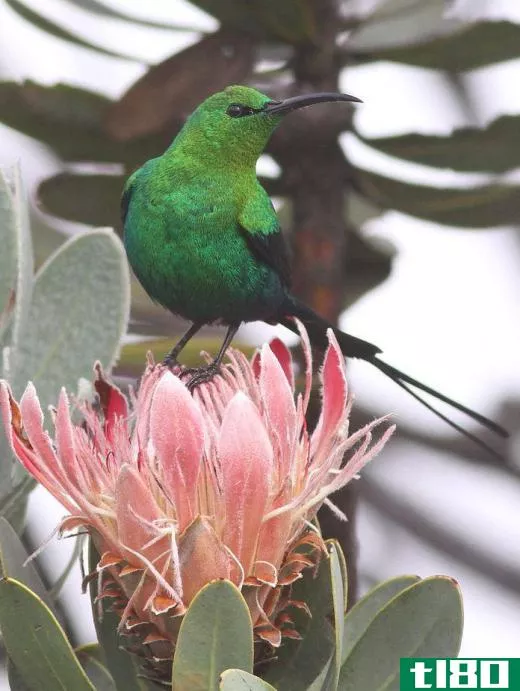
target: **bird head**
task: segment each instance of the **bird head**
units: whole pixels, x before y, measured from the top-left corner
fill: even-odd
[[[359,98],[346,94],[325,92],[300,95],[281,100],[275,100],[250,87],[235,85],[213,95],[208,98],[192,113],[173,145],[196,149],[197,154],[208,159],[217,156],[222,163],[254,163],[263,151],[270,136],[286,114],[298,109],[318,103],[338,101],[361,102]]]

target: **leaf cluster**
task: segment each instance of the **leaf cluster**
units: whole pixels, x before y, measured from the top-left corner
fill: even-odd
[[[422,580],[415,576],[404,576],[382,583],[371,591],[347,613],[346,570],[342,554],[335,542],[328,541],[328,558],[324,558],[316,576],[309,572],[295,586],[293,596],[307,603],[309,611],[297,610],[294,617],[302,633],[302,640],[290,640],[279,649],[276,656],[258,663],[249,610],[239,590],[229,581],[215,581],[204,587],[194,599],[182,621],[170,679],[162,681],[161,686],[180,691],[264,691],[280,689],[287,691],[399,691],[399,657],[454,657],[459,650],[462,627],[462,606],[457,584],[449,578],[438,576]],[[95,582],[90,586],[99,642],[73,650],[58,621],[52,602],[32,564],[24,564],[26,554],[16,534],[5,520],[0,518],[0,622],[9,659],[9,681],[13,691],[40,691],[72,688],[103,691],[152,691],[160,686],[147,676],[138,659],[119,647],[118,619],[102,601],[103,617],[99,616]]]

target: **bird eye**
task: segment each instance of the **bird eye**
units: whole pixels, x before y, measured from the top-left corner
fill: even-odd
[[[231,117],[236,118],[254,114],[254,113],[259,111],[257,111],[253,108],[245,105],[237,104],[232,104],[227,107],[226,113]]]
[[[232,104],[228,106],[227,111],[226,111],[229,116],[235,118],[239,117],[245,114],[244,109],[241,105],[237,104]]]

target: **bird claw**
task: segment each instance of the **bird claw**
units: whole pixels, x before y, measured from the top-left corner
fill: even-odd
[[[186,369],[182,374],[193,374],[187,385],[188,390],[191,392],[198,386],[211,380],[220,372],[220,366],[213,362],[208,365],[200,368]]]
[[[166,355],[162,361],[162,364],[168,368],[168,369],[173,370],[174,368],[179,366],[179,364],[176,357],[170,357],[170,355]]]

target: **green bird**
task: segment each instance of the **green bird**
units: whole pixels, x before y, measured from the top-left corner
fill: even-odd
[[[494,453],[485,443],[432,407],[410,387],[421,390],[452,406],[499,435],[507,437],[507,432],[496,423],[445,396],[380,359],[381,350],[373,344],[338,330],[291,294],[291,273],[287,248],[270,198],[256,177],[256,163],[274,130],[288,113],[300,108],[323,102],[361,100],[349,95],[336,93],[315,93],[276,101],[252,88],[241,86],[231,86],[208,98],[195,110],[164,154],[148,161],[127,180],[122,199],[122,215],[127,256],[135,274],[150,297],[170,311],[193,323],[163,361],[173,367],[182,349],[204,324],[218,322],[228,327],[222,346],[211,364],[196,371],[189,384],[191,389],[217,374],[227,348],[242,323],[259,320],[273,324],[280,323],[295,332],[294,316],[303,322],[314,346],[325,348],[327,328],[333,328],[344,356],[362,359],[372,364],[453,427]]]

